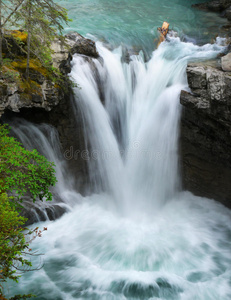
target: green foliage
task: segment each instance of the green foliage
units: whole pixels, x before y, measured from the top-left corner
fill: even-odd
[[[3,79],[5,82],[10,83],[20,82],[20,77],[19,73],[6,67],[3,67],[2,70],[3,70],[2,74],[1,79]]]
[[[11,49],[12,40],[9,36],[14,37],[14,44],[16,43],[21,52],[21,55],[27,55],[27,64],[25,78],[29,81],[30,69],[30,58],[38,59],[42,66],[46,68],[47,72],[47,78],[58,85],[62,87],[64,82],[70,85],[67,78],[56,68],[53,67],[51,44],[56,39],[57,39],[65,43],[62,34],[64,24],[67,24],[70,20],[67,15],[67,10],[56,3],[58,1],[48,0],[14,0],[10,1],[6,0],[2,0],[0,3],[0,76],[3,72],[2,79],[13,80],[13,73],[8,70],[2,69],[4,53],[2,53],[2,49],[3,39],[8,49],[8,54],[11,53],[11,57],[14,57],[13,48]],[[23,30],[6,31],[6,25],[9,29],[12,26],[17,26]],[[5,33],[3,35],[3,28]]]
[[[5,82],[9,84],[10,83],[17,83],[19,84],[21,80],[20,79],[20,75],[18,71],[12,68],[12,60],[8,58],[4,58],[6,59],[3,59],[2,72],[1,77],[4,81]]]
[[[24,272],[23,266],[29,268],[32,266],[31,262],[25,258],[26,253],[32,252],[29,246],[29,242],[37,236],[36,230],[25,233],[25,228],[21,227],[25,224],[26,219],[20,216],[12,204],[9,198],[6,193],[2,193],[4,194],[0,194],[0,257],[0,299],[5,299],[3,288],[2,284],[9,279],[18,282],[20,275],[18,271]],[[33,297],[32,293],[27,295],[17,295],[10,298],[10,300],[27,299]],[[26,240],[26,236],[33,236],[27,242]]]
[[[52,195],[49,189],[50,186],[54,186],[56,182],[54,164],[47,161],[47,159],[39,154],[36,150],[30,151],[23,148],[21,144],[12,137],[8,137],[9,130],[6,126],[0,125],[0,194],[5,192],[12,193],[18,200],[22,200],[22,197],[29,193],[34,202],[38,196],[40,200],[46,199],[47,200],[52,200]]]
[[[51,74],[53,73],[59,77],[60,75],[57,69],[53,68],[52,64],[51,49],[51,43],[56,39],[64,40],[63,36],[62,38],[63,25],[69,21],[67,14],[67,10],[57,4],[52,0],[25,0],[19,10],[15,14],[15,20],[19,21],[21,28],[25,30],[28,34],[27,43],[27,56],[29,61],[31,55],[35,55],[40,61],[45,68],[49,70]]]
[[[51,201],[52,195],[49,190],[49,186],[53,186],[56,182],[54,164],[49,162],[35,150],[29,151],[23,148],[21,144],[12,137],[9,136],[9,128],[4,125],[0,125],[0,300],[6,300],[3,291],[3,283],[10,279],[17,282],[22,272],[30,271],[32,266],[31,262],[27,259],[29,255],[35,255],[29,247],[30,242],[37,237],[41,237],[41,231],[36,228],[30,231],[23,227],[25,223],[26,219],[20,216],[17,210],[17,200],[22,200],[22,197],[29,194],[34,201],[37,197]],[[28,299],[34,295],[16,295],[8,300]]]
[[[16,270],[12,269],[12,265],[15,264],[15,261],[19,261],[23,265],[25,264],[31,267],[31,263],[20,256],[28,247],[28,245],[25,240],[25,235],[24,237],[22,226],[25,222],[25,218],[19,216],[18,213],[12,205],[6,193],[2,193],[4,194],[0,194],[0,216],[1,214],[0,223],[0,251],[1,255],[0,260],[0,281],[3,282],[8,278],[17,281],[19,277],[16,273]]]

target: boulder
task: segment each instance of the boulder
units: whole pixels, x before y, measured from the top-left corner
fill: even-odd
[[[231,53],[228,53],[228,54],[222,57],[221,60],[221,64],[223,71],[226,71],[231,72]]]
[[[71,65],[72,55],[77,54],[79,54],[84,55],[91,58],[99,58],[99,53],[97,52],[95,42],[89,39],[84,38],[84,37],[76,32],[71,33],[66,35],[64,41],[56,40],[52,43],[51,47],[53,51],[52,60],[53,58],[53,64],[55,67],[60,69],[60,70],[63,74],[67,74],[71,72]]]
[[[71,51],[70,51],[72,55],[75,54],[80,54],[88,56],[94,58],[99,58],[99,54],[96,48],[95,42],[89,39],[84,38],[84,37],[77,33],[73,33],[66,35],[66,39],[67,38],[69,42],[68,42],[71,46]],[[70,43],[71,41],[71,45]]]
[[[33,203],[29,201],[25,201],[23,202],[23,206],[24,206],[20,212],[20,215],[26,218],[27,218],[27,220],[24,226],[28,226],[38,222],[50,220],[54,220],[60,218],[63,214],[69,210],[67,206],[64,204],[40,202],[39,203],[39,199],[37,202]]]

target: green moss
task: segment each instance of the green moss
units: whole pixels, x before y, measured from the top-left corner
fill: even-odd
[[[30,59],[29,68],[31,70],[37,71],[38,72],[44,76],[46,77],[48,76],[48,72],[47,72],[46,68],[43,67],[41,63],[40,63],[38,59]],[[22,72],[25,72],[27,65],[27,59],[25,58],[20,58],[16,60],[15,60],[11,63],[14,68]]]
[[[1,78],[7,83],[19,83],[21,81],[20,78],[20,73],[9,65],[8,64],[6,65],[3,64],[1,75]]]
[[[12,51],[10,57],[5,50],[4,59],[4,66],[0,77],[7,83],[11,83],[15,82],[19,86],[22,93],[32,93],[41,95],[42,91],[40,85],[33,80],[40,82],[44,78],[51,81],[55,84],[55,89],[61,89],[65,88],[68,84],[67,77],[63,76],[58,70],[52,66],[52,59],[49,54],[45,53],[43,58],[41,58],[45,60],[41,64],[41,60],[32,54],[29,63],[29,77],[32,79],[27,82],[26,83],[25,76],[27,65],[27,59],[24,50],[26,51],[25,47],[27,40],[28,35],[25,31],[15,30],[10,30],[6,32],[5,37],[7,37],[9,45]],[[20,46],[17,47],[13,47],[14,43],[15,42],[12,40],[16,40],[16,44]]]
[[[41,97],[43,96],[42,93],[41,87],[37,82],[30,80],[26,81],[25,79],[23,82],[22,80],[19,86],[20,89],[23,93],[24,94],[28,96],[29,97],[24,97],[30,99],[32,94],[40,95]]]
[[[10,35],[11,35],[15,38],[19,39],[21,42],[26,43],[27,41],[28,34],[24,31],[16,30],[12,30],[14,31],[10,31]]]
[[[42,98],[42,92],[40,84],[33,80],[25,80],[22,75],[24,72],[26,68],[26,59],[21,60],[13,61],[9,59],[4,59],[3,63],[2,72],[1,76],[4,81],[6,84],[15,83],[19,86],[19,89],[25,98],[31,99],[31,94],[36,94],[41,96]],[[41,64],[36,65],[34,60],[33,59],[31,65],[30,63],[30,68],[44,75],[46,74],[46,70],[41,66]]]

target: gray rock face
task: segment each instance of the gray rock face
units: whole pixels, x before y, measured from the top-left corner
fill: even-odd
[[[27,93],[22,92],[19,86],[15,83],[9,84],[5,84],[4,81],[0,82],[0,118],[6,109],[15,112],[19,112],[23,108],[29,108],[27,109],[35,108],[44,109],[45,111],[49,111],[59,104],[65,93],[63,89],[58,87],[52,82],[46,79],[43,75],[31,69],[30,76],[31,80],[35,81],[40,86],[37,92]],[[59,68],[63,74],[67,74],[71,72],[71,62],[73,54],[78,54],[85,55],[86,59],[99,58],[99,56],[94,42],[84,37],[77,33],[73,33],[66,35],[64,43],[57,39],[51,46],[53,51],[52,58],[54,67]]]
[[[221,58],[221,64],[223,71],[229,71],[230,73],[231,69],[231,53],[228,53],[228,54]]]
[[[181,160],[183,183],[185,189],[192,191],[196,195],[203,196],[216,199],[231,208],[231,186],[230,182],[231,176],[231,73],[226,72],[201,64],[190,64],[187,68],[188,83],[192,93],[182,91],[180,100],[183,107],[183,112],[181,121],[180,156]]]
[[[230,7],[231,5],[231,0],[214,0],[212,1],[208,1],[206,2],[193,5],[193,7],[196,7],[202,9],[207,9],[213,11],[220,12]]]
[[[231,21],[231,6],[229,6],[226,10],[225,15],[228,20]]]
[[[25,108],[40,108],[49,111],[57,105],[60,101],[63,96],[63,91],[59,88],[54,86],[56,85],[49,80],[44,80],[39,89],[36,93],[34,92],[27,94],[21,91],[20,87],[15,83],[11,83],[5,84],[4,82],[0,83],[0,118],[5,110],[10,110],[14,112],[20,112],[20,109]]]

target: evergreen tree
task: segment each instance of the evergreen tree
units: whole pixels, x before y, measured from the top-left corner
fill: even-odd
[[[67,23],[69,20],[67,16],[67,11],[52,0],[25,0],[16,15],[17,20],[22,22],[22,28],[28,33],[27,44],[27,61],[26,78],[29,79],[29,70],[30,60],[31,54],[38,58],[44,67],[51,69],[52,67],[51,52],[50,47],[53,40],[57,38],[62,39],[63,24]]]
[[[0,68],[2,67],[3,61],[2,44],[3,46],[3,33],[6,26],[10,26],[10,22],[13,22],[13,18],[15,14],[18,10],[24,1],[25,0],[13,0],[9,1],[5,0],[0,0]]]

